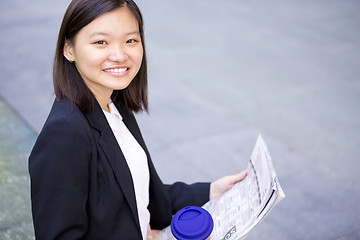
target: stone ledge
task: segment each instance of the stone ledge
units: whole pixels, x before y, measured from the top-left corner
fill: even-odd
[[[28,164],[28,157],[35,140],[37,136],[22,119],[0,98],[0,200],[0,239],[5,240],[26,240],[35,239],[32,221],[30,197],[30,185],[28,172],[27,168]]]

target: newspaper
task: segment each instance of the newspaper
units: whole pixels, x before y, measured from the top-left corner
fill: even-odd
[[[210,212],[214,221],[214,228],[210,239],[219,240],[237,240],[244,239],[252,229],[264,219],[278,202],[285,197],[284,193],[280,185],[267,147],[261,135],[259,135],[252,153],[247,169],[248,173],[246,178],[235,185],[221,196],[206,203],[203,208]],[[170,226],[159,232],[158,240],[173,240],[174,238],[171,233]]]

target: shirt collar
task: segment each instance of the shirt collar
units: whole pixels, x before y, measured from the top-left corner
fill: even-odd
[[[108,105],[108,106],[110,110],[110,112],[104,111],[104,110],[102,111],[106,114],[105,115],[108,119],[108,121],[115,122],[119,120],[121,120],[122,121],[123,119],[121,115],[115,105],[110,99]],[[111,123],[110,125],[112,125]]]

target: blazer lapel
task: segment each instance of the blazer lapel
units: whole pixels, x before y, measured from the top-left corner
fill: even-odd
[[[102,110],[97,101],[94,98],[94,111],[87,115],[89,122],[91,126],[99,131],[100,135],[98,140],[99,144],[106,156],[112,168],[118,182],[132,211],[134,217],[140,231],[140,225],[139,221],[135,195],[134,186],[130,170],[128,166],[125,158],[110,127]]]
[[[172,213],[171,202],[169,194],[157,173],[153,164],[151,158],[136,121],[135,117],[123,108],[121,106],[117,105],[119,111],[123,118],[125,124],[129,130],[133,135],[138,142],[143,148],[147,156],[148,160],[148,164],[150,176],[149,191],[150,195],[149,204],[148,208],[150,212],[150,218],[151,226],[157,229],[161,229],[169,225],[170,221],[171,223]]]

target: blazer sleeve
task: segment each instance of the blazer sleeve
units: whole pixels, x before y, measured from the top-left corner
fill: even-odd
[[[49,122],[45,125],[37,140],[29,158],[29,170],[31,181],[31,194],[33,218],[36,238],[37,240],[54,239],[64,240],[67,239],[81,239],[86,232],[87,228],[87,216],[86,207],[88,188],[89,170],[89,164],[88,162],[91,157],[90,142],[82,127],[72,121],[63,118],[55,121]]]
[[[206,203],[209,199],[210,183],[196,183],[188,185],[182,182],[177,182],[171,185],[165,185],[169,193],[172,209],[172,214],[175,214],[179,210],[187,206],[201,206]]]

